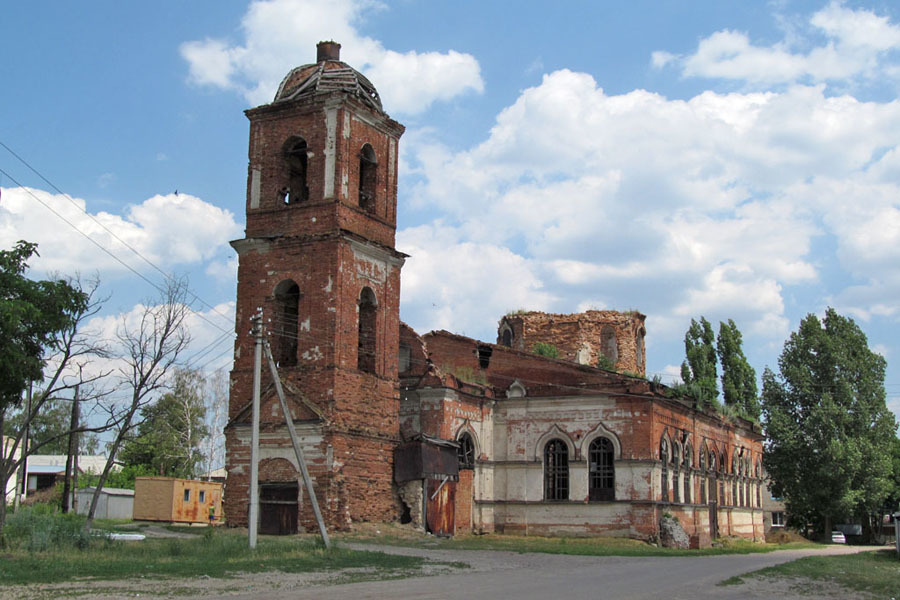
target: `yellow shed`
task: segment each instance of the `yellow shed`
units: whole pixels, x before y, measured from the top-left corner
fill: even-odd
[[[210,519],[210,508],[212,508],[216,523],[220,522],[222,514],[222,500],[223,484],[216,482],[181,479],[166,477],[136,477],[135,484],[133,520],[140,520],[194,523],[208,523]]]

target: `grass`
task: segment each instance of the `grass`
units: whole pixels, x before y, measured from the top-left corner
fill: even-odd
[[[897,596],[900,591],[900,562],[897,558],[895,550],[879,550],[847,555],[812,557],[807,557],[726,580],[720,585],[730,585],[742,583],[744,579],[754,577],[793,578],[805,578],[829,585],[837,585],[851,590],[873,594],[878,597],[889,598]]]
[[[504,535],[460,536],[452,538],[433,538],[420,535],[412,537],[408,536],[357,534],[344,536],[344,540],[365,543],[446,549],[495,550],[522,553],[541,553],[598,556],[710,556],[714,555],[762,553],[785,549],[818,548],[822,545],[806,542],[794,542],[786,544],[767,544],[735,539],[722,540],[716,547],[696,550],[671,549],[654,546],[641,541],[624,538],[607,538],[603,537],[577,538]]]
[[[84,517],[57,514],[44,510],[20,510],[9,518],[4,534],[6,547],[0,550],[0,586],[22,584],[41,584],[71,581],[108,580],[135,578],[194,577],[227,578],[235,574],[274,571],[297,573],[351,569],[363,570],[366,579],[381,579],[418,572],[426,562],[424,558],[392,555],[376,552],[361,552],[338,548],[324,549],[314,537],[261,537],[256,549],[249,550],[246,536],[236,531],[203,528],[202,533],[190,538],[147,539],[139,542],[112,541],[103,536],[81,534]],[[125,522],[100,522],[105,530],[121,529]]]

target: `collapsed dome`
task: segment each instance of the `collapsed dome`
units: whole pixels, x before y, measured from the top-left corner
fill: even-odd
[[[364,75],[340,60],[340,44],[332,41],[326,41],[317,43],[317,63],[297,67],[290,71],[281,83],[275,96],[273,103],[280,103],[320,95],[326,95],[335,92],[344,92],[359,98],[363,103],[379,112],[383,112],[380,96],[374,86]]]

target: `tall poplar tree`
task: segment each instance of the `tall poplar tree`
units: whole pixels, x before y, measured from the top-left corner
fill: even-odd
[[[742,415],[757,421],[760,415],[760,406],[758,398],[758,390],[756,382],[756,373],[747,360],[742,348],[742,335],[733,320],[729,319],[727,323],[721,321],[717,342],[717,352],[722,368],[722,388],[725,405],[737,407]]]
[[[780,376],[767,369],[763,376],[762,410],[767,438],[763,460],[772,481],[772,493],[785,499],[789,520],[802,525],[812,521],[827,536],[838,519],[858,518],[866,522],[879,512],[892,487],[892,453],[897,422],[886,406],[884,383],[886,360],[869,349],[866,337],[854,321],[829,308],[821,322],[815,315],[809,314],[786,342],[779,360]]]
[[[686,358],[681,367],[681,373],[682,379],[686,385],[692,388],[704,404],[714,404],[718,394],[716,361],[715,336],[711,325],[702,315],[699,323],[693,318],[684,338]]]

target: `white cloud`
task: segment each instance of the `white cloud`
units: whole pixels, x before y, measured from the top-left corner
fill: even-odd
[[[488,243],[459,242],[459,232],[438,224],[411,228],[398,232],[397,248],[411,255],[403,268],[403,290],[401,309],[402,318],[421,333],[435,329],[447,329],[477,337],[485,335],[485,327],[490,328],[503,313],[520,308],[539,310],[548,308],[553,300],[553,296],[544,290],[534,263],[501,246]],[[491,315],[492,323],[484,323],[485,315]]]
[[[87,201],[31,188],[3,188],[0,206],[0,247],[9,248],[20,238],[38,243],[39,258],[32,261],[32,266],[41,270],[66,274],[99,271],[102,278],[122,275],[127,268],[97,247],[103,247],[139,271],[148,272],[153,269],[131,251],[125,244],[136,250],[163,269],[199,263],[211,259],[226,241],[240,236],[240,228],[231,213],[188,194],[157,195],[137,205],[130,206],[125,216],[101,212],[87,214]]]
[[[588,301],[612,308],[635,308],[654,316],[654,327],[683,332],[685,319],[702,313],[711,319],[734,318],[747,331],[766,339],[783,339],[789,328],[786,305],[792,286],[812,284],[843,293],[826,275],[842,268],[871,283],[845,304],[861,310],[889,312],[888,290],[900,290],[900,168],[895,131],[900,130],[900,103],[861,102],[852,96],[826,96],[823,86],[792,86],[780,92],[720,94],[708,91],[688,100],[672,100],[641,90],[614,96],[606,95],[590,75],[563,70],[550,74],[501,112],[488,136],[472,148],[455,153],[425,136],[411,136],[407,141],[405,176],[416,175],[409,202],[418,209],[441,213],[441,246],[454,250],[450,263],[458,264],[456,250],[485,245],[510,247],[508,261],[527,267],[529,291],[542,290],[543,304],[554,311],[573,311]],[[504,309],[480,302],[462,320],[481,321],[485,336]],[[491,289],[497,286],[493,267],[468,273],[467,289]],[[437,287],[437,280],[409,289],[404,269],[404,296]],[[815,247],[823,240],[838,251],[824,254]],[[435,311],[433,321],[443,327],[452,323]],[[435,260],[427,264],[438,271],[444,265]]]
[[[367,74],[376,82],[386,110],[409,114],[421,112],[437,101],[445,101],[467,92],[482,92],[483,86],[479,64],[471,55],[450,50],[446,52],[398,52],[384,48],[381,43],[361,34],[357,27],[363,19],[365,11],[383,7],[364,0],[261,0],[252,3],[242,21],[243,43],[233,45],[223,40],[210,38],[182,43],[181,55],[189,64],[189,80],[194,83],[238,91],[253,105],[271,102],[280,81],[294,66],[314,62],[315,43],[330,39],[342,44],[342,60]]]
[[[779,84],[797,82],[828,82],[845,84],[853,80],[873,80],[886,77],[896,78],[898,72],[888,59],[900,48],[900,26],[890,22],[889,18],[864,9],[855,10],[847,8],[838,0],[834,1],[810,16],[803,32],[791,25],[784,40],[770,45],[754,45],[746,33],[730,30],[718,31],[700,41],[695,53],[685,57],[679,57],[665,51],[653,52],[652,65],[660,69],[668,65],[679,65],[684,76],[740,80],[755,84]],[[815,40],[825,38],[817,45]]]

